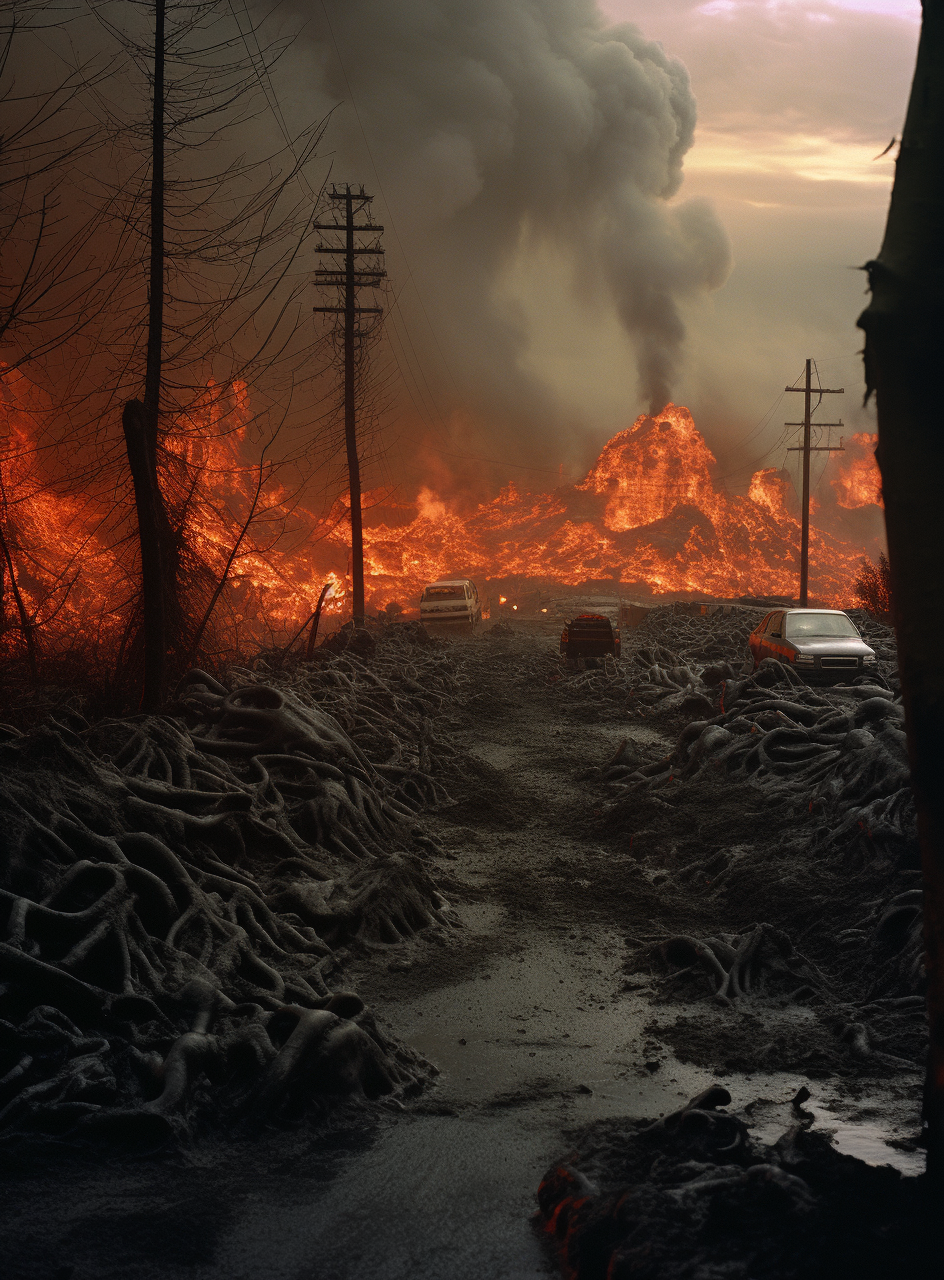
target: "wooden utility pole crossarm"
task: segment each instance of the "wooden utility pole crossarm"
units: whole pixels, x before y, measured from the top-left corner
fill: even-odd
[[[330,255],[341,261],[334,267],[317,269],[314,274],[318,286],[337,288],[339,295],[337,305],[314,307],[313,312],[320,314],[334,314],[343,318],[344,429],[349,481],[352,561],[352,609],[355,626],[364,620],[365,604],[360,466],[358,451],[356,411],[356,346],[366,335],[366,331],[358,329],[356,317],[365,314],[381,316],[382,308],[377,306],[365,307],[356,305],[358,289],[380,287],[387,274],[381,266],[357,268],[355,258],[382,255],[383,251],[376,239],[384,229],[369,222],[369,208],[372,198],[362,187],[356,193],[348,183],[342,188],[334,187],[328,196],[343,215],[343,221],[336,223],[313,223],[314,229],[334,233],[344,241],[343,245],[318,245],[318,252]],[[360,240],[366,233],[376,238],[374,246],[365,246]],[[368,221],[359,223],[354,219],[366,209]]]
[[[801,510],[801,537],[799,603],[803,609],[808,605],[810,486],[810,473],[811,453],[815,451],[841,451],[841,447],[811,446],[811,433],[812,395],[844,394],[844,389],[832,389],[812,386],[812,359],[807,359],[805,365],[805,383],[802,387],[787,386],[785,392],[802,392],[805,396],[805,409],[803,422],[797,423],[787,423],[786,426],[801,426],[804,432],[802,445],[787,451],[802,451],[803,457]],[[815,425],[830,426],[842,426],[840,422]]]

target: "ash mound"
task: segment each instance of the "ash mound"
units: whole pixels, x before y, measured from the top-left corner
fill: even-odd
[[[920,864],[892,629],[859,613],[854,617],[879,656],[876,672],[847,685],[809,686],[793,669],[768,659],[752,672],[745,642],[761,611],[732,605],[698,617],[681,608],[656,609],[624,644],[623,661],[557,678],[555,687],[581,717],[621,719],[649,726],[669,745],[645,752],[630,733],[610,759],[583,775],[598,794],[601,826],[659,897],[664,928],[635,923],[627,937],[626,970],[630,983],[648,983],[661,1007],[649,1029],[684,1059],[718,1070],[800,1070],[809,1075],[894,1075],[919,1071],[926,1041]]]
[[[892,1276],[930,1277],[935,1274],[935,1243],[940,1235],[918,1179],[906,1179],[889,1167],[876,1168],[836,1152],[826,1135],[812,1130],[813,1116],[801,1107],[807,1096],[802,1089],[793,1100],[791,1123],[774,1143],[761,1142],[751,1133],[751,1104],[740,1114],[726,1110],[732,1099],[725,1089],[714,1085],[677,1112],[658,1120],[599,1122],[576,1136],[573,1152],[547,1172],[540,1186],[538,1223],[556,1253],[565,1274],[579,1280],[765,1280],[890,1280]]]
[[[233,669],[222,681],[195,670],[182,681],[174,714],[87,723],[49,721],[26,734],[7,729],[1,748],[0,807],[5,834],[0,881],[0,1131],[151,1144],[226,1123],[250,1124],[324,1107],[331,1097],[376,1098],[418,1089],[431,1072],[426,1062],[384,1034],[356,994],[329,985],[346,948],[391,946],[420,930],[449,928],[452,918],[428,865],[435,847],[417,822],[417,810],[446,795],[437,779],[445,748],[430,727],[429,716],[457,693],[456,668],[440,649],[416,646],[405,628],[390,627],[367,662],[348,651],[286,672],[260,661],[253,670]]]

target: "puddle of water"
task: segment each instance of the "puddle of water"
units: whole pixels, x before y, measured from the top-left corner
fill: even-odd
[[[875,1166],[890,1165],[908,1176],[918,1176],[925,1171],[926,1157],[923,1150],[911,1152],[889,1146],[887,1140],[896,1136],[891,1127],[872,1122],[854,1122],[841,1120],[831,1111],[809,1102],[804,1104],[804,1108],[815,1114],[815,1126],[829,1135],[834,1146],[841,1152]]]
[[[441,1068],[437,1094],[446,1101],[499,1105],[543,1099],[556,1102],[558,1125],[569,1126],[608,1116],[653,1117],[674,1110],[714,1081],[725,1084],[736,1108],[755,1101],[759,1094],[781,1099],[757,1134],[772,1143],[795,1119],[787,1103],[805,1079],[792,1073],[765,1074],[758,1078],[722,1075],[680,1062],[667,1050],[653,1051],[644,1029],[653,1012],[644,995],[621,991],[621,941],[616,934],[589,939],[532,939],[517,955],[492,957],[480,974],[437,992],[397,1005],[397,1031]],[[875,1165],[887,1164],[912,1177],[924,1171],[924,1154],[889,1147],[901,1118],[891,1114],[885,1123],[842,1118],[850,1104],[826,1087],[818,1099],[805,1105],[814,1110],[817,1127],[829,1133],[838,1150]],[[658,1060],[658,1068],[650,1073],[641,1064]],[[797,1016],[813,1016],[803,1009]]]
[[[434,1062],[441,1072],[435,1094],[448,1102],[482,1104],[518,1093],[522,1100],[556,1097],[574,1104],[585,1119],[606,1115],[656,1116],[675,1109],[719,1078],[712,1071],[678,1061],[665,1047],[656,1048],[644,1031],[653,1011],[645,995],[622,990],[622,941],[618,934],[595,931],[594,938],[529,937],[516,955],[491,956],[472,977],[386,1008],[387,1017],[397,1034]],[[757,1094],[749,1077],[723,1077],[727,1087],[743,1104]],[[765,1087],[792,1096],[803,1080],[788,1074],[764,1077]],[[647,1071],[643,1062],[659,1064]]]
[[[917,1117],[914,1096],[906,1102],[897,1096],[878,1091],[869,1101],[886,1113],[882,1120],[861,1120],[849,1115],[850,1110],[861,1110],[861,1099],[853,1104],[827,1084],[820,1090],[813,1085],[815,1096],[803,1103],[803,1112],[813,1113],[815,1129],[827,1135],[837,1150],[874,1166],[889,1165],[907,1176],[917,1176],[925,1171],[925,1154],[923,1150],[911,1152],[887,1145],[889,1141],[916,1127]],[[798,1118],[790,1103],[790,1096],[786,1088],[782,1094],[765,1075],[763,1079],[764,1098],[750,1100],[747,1116],[754,1138],[772,1145]]]

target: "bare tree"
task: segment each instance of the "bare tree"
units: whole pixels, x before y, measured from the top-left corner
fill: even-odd
[[[0,343],[7,368],[20,368],[42,359],[90,325],[105,296],[101,267],[86,250],[101,222],[103,210],[86,209],[78,219],[66,193],[66,179],[75,166],[104,140],[102,125],[83,105],[89,93],[109,75],[108,60],[93,56],[63,69],[52,87],[21,87],[15,72],[15,56],[29,36],[67,26],[75,9],[40,3],[36,0],[12,0],[0,17]],[[30,57],[43,49],[34,42],[29,45]]]
[[[182,598],[183,578],[216,605],[223,582],[212,583],[187,534],[199,480],[191,451],[180,443],[193,429],[187,410],[198,399],[205,402],[208,381],[219,388],[222,408],[234,380],[283,380],[283,402],[305,377],[306,339],[299,340],[306,283],[300,269],[318,194],[305,177],[324,129],[323,120],[291,136],[282,118],[269,76],[289,42],[279,39],[264,44],[256,27],[221,0],[149,0],[119,7],[99,0],[94,10],[105,31],[125,50],[131,82],[146,86],[147,108],[129,113],[103,92],[100,96],[112,124],[134,144],[122,160],[131,173],[103,185],[104,201],[121,214],[117,225],[126,244],[129,270],[115,305],[128,319],[129,342],[118,344],[115,384],[139,393],[126,400],[123,422],[138,515],[143,593],[141,619],[144,666],[142,707],[156,707],[165,686],[167,656],[176,654],[178,665],[193,653],[205,629],[203,604]],[[234,148],[233,135],[243,137],[257,118],[274,111],[283,135],[283,146],[254,160]],[[236,428],[221,412],[214,427],[223,434]],[[225,162],[207,168],[205,158],[222,154]]]
[[[81,105],[85,95],[109,72],[107,61],[94,57],[63,69],[51,87],[39,87],[15,75],[15,59],[25,42],[33,59],[39,47],[29,37],[63,28],[75,10],[30,0],[12,0],[0,16],[0,349],[4,353],[0,373],[5,396],[24,370],[43,364],[93,324],[108,295],[102,271],[89,248],[103,217],[102,209],[78,208],[67,196],[67,174],[103,140],[102,127]],[[24,644],[29,672],[36,678],[40,628],[59,612],[77,578],[72,565],[49,566],[23,536],[22,506],[37,495],[37,473],[20,440],[7,428],[0,436],[0,633],[18,632]],[[8,622],[4,607],[5,586],[13,600],[15,617]]]

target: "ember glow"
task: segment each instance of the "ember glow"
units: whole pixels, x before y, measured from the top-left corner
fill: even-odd
[[[875,462],[874,452],[877,442],[877,436],[864,432],[855,434],[844,442],[846,458],[840,473],[831,482],[838,506],[850,509],[881,503],[881,477]]]
[[[43,447],[44,426],[55,414],[45,395],[21,373],[0,368],[0,638],[16,648],[29,628],[46,648],[63,649],[76,644],[117,645],[126,630],[137,592],[136,527],[130,480],[124,473],[115,492],[102,483],[103,492],[76,496],[55,476],[56,455]],[[215,618],[223,649],[280,639],[312,613],[325,580],[330,582],[323,613],[344,613],[347,590],[343,575],[327,567],[315,570],[310,557],[311,541],[328,533],[309,512],[298,508],[273,474],[253,463],[245,440],[250,412],[248,387],[238,382],[225,388],[210,383],[189,411],[173,422],[163,440],[162,483],[172,514],[176,512],[185,542],[203,565],[211,588],[226,573],[227,588],[220,598]]]
[[[716,462],[687,409],[669,404],[655,417],[642,416],[610,440],[583,481],[548,492],[524,493],[512,484],[471,512],[460,515],[428,487],[421,490],[408,523],[375,523],[365,529],[366,585],[372,611],[394,603],[410,610],[425,583],[453,575],[518,584],[497,596],[497,604],[518,611],[524,582],[543,588],[589,584],[649,594],[699,593],[726,598],[747,594],[794,594],[799,540],[798,504],[789,477],[771,468],[756,472],[746,496],[731,496],[715,478]],[[264,477],[247,456],[246,431],[250,396],[244,385],[212,386],[165,439],[165,473],[171,486],[175,464],[201,477],[184,506],[184,533],[214,580],[227,571],[227,587],[218,606],[216,625],[228,649],[255,642],[282,642],[309,617],[327,580],[326,614],[345,617],[348,605],[349,532],[344,499],[323,520],[296,503],[279,486],[278,472]],[[52,643],[57,635],[113,642],[127,624],[128,602],[134,595],[134,538],[104,537],[101,503],[62,493],[50,482],[35,444],[37,423],[50,408],[23,376],[9,371],[0,378],[3,417],[0,461],[6,626],[14,635],[24,616]],[[831,461],[819,491],[825,496],[811,531],[811,594],[828,603],[847,604],[865,544],[836,525],[865,507],[877,512],[879,493],[872,437],[860,433]],[[130,491],[108,527],[134,528]],[[23,605],[19,614],[9,591],[14,579]],[[249,511],[256,512],[247,534],[240,534]]]
[[[644,416],[606,443],[594,467],[580,483],[544,493],[523,494],[513,484],[463,519],[425,490],[414,521],[396,528],[379,524],[367,531],[368,577],[377,605],[396,597],[403,603],[415,598],[424,582],[455,573],[481,579],[521,578],[570,586],[605,581],[647,593],[700,593],[725,598],[746,594],[795,594],[798,574],[799,506],[788,475],[770,468],[755,473],[747,496],[732,496],[713,478],[716,462],[687,409],[670,404],[653,417]],[[855,448],[831,460],[823,490],[835,489],[836,501],[810,504],[823,517],[811,529],[811,593],[819,600],[848,605],[861,558],[871,547],[826,523],[827,509],[877,506],[877,474],[869,436],[854,436]]]

